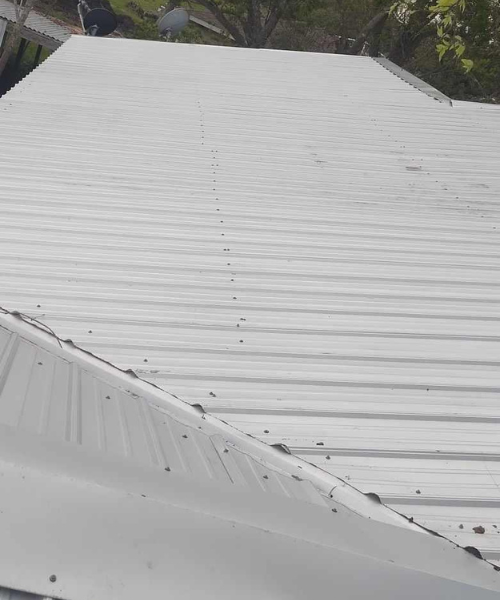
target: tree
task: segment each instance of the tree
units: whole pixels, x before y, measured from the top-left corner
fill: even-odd
[[[457,31],[464,19],[467,7],[472,7],[476,4],[475,0],[434,0],[430,2],[426,0],[397,0],[391,7],[390,12],[403,23],[414,20],[418,22],[413,36],[409,41],[410,47],[416,48],[423,39],[429,35],[434,27],[437,37],[436,49],[440,60],[447,54],[453,54],[460,62],[465,71],[470,71],[473,65],[473,61],[463,56],[466,49],[463,37]],[[402,57],[396,53],[394,57],[396,61]]]
[[[380,45],[380,38],[382,31],[389,16],[391,10],[385,9],[376,14],[363,29],[347,52],[347,54],[359,54],[363,49],[369,38],[372,39],[370,54],[372,56],[378,56]]]
[[[284,19],[296,19],[316,5],[320,4],[324,0],[197,0],[197,3],[209,10],[212,14],[225,29],[238,46],[257,48],[264,47],[274,32],[279,22]]]
[[[10,32],[0,58],[0,76],[1,76],[6,66],[14,48],[21,38],[22,30],[30,12],[34,7],[36,0],[14,0],[14,4],[16,17],[16,21]]]
[[[268,46],[282,49],[351,54],[383,55],[453,98],[500,102],[500,0],[467,0],[461,3],[456,0],[417,0],[326,0],[296,20],[283,19],[268,42]]]
[[[424,79],[451,97],[496,102],[500,102],[500,2],[496,0],[467,0],[464,10],[460,9],[455,13],[450,26],[442,31],[437,31],[441,26],[440,22],[434,23],[435,30],[434,35],[429,36],[419,44],[412,56],[405,60],[403,66]]]

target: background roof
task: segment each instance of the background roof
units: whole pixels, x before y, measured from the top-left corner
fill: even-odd
[[[0,101],[0,123],[6,151],[0,152],[1,177],[0,304],[38,317],[61,335],[139,375],[268,443],[286,443],[293,453],[331,472],[462,545],[479,547],[487,559],[500,558],[500,361],[499,192],[500,112],[432,99],[368,58],[75,37]]]
[[[62,25],[40,14],[35,11],[31,11],[28,17],[24,27],[53,40],[59,42],[56,47],[65,41],[68,40],[71,34],[70,30]],[[8,0],[0,0],[0,19],[4,19],[12,22],[16,21],[15,9],[13,3]]]

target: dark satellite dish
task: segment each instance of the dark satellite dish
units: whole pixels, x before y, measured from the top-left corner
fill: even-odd
[[[80,0],[78,6],[78,10],[84,31],[86,35],[97,36],[102,37],[111,34],[116,28],[118,24],[115,14],[101,6],[91,6],[84,0]]]
[[[105,36],[110,34],[117,28],[117,18],[113,13],[103,8],[94,8],[84,16],[83,22],[86,31],[95,30],[94,36]]]
[[[160,18],[157,23],[160,35],[164,35],[168,37],[177,35],[179,33],[189,24],[189,14],[184,8],[176,8],[161,17]]]

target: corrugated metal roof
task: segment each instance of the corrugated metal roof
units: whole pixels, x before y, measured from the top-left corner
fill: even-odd
[[[193,476],[240,484],[325,505],[320,495],[309,482],[293,479],[291,475],[272,470],[233,446],[209,425],[209,433],[203,430],[205,423],[202,416],[191,411],[185,411],[184,419],[175,418],[166,411],[169,405],[159,406],[133,390],[125,389],[132,382],[124,375],[109,379],[98,364],[85,368],[74,354],[68,351],[58,352],[55,340],[51,343],[40,335],[32,339],[25,338],[12,322],[0,316],[0,423],[59,441],[72,442],[95,451],[108,452],[138,463],[189,474]]]
[[[53,600],[47,597],[28,593],[16,590],[0,587],[0,600]]]
[[[112,455],[132,463],[192,477],[197,481],[213,481],[223,484],[234,484],[259,493],[271,493],[324,507],[336,507],[338,503],[363,516],[373,518],[424,533],[416,525],[337,479],[303,461],[241,433],[218,419],[206,414],[200,406],[192,406],[137,378],[133,372],[124,372],[58,338],[35,322],[18,315],[0,314],[0,424],[47,438],[52,442],[76,444],[94,453]]]
[[[0,545],[0,580],[4,586],[74,600],[135,600],[146,592],[150,597],[199,598],[215,600],[256,598],[298,600],[311,596],[324,597],[333,594],[341,600],[400,600],[402,588],[406,599],[451,598],[458,600],[487,600],[499,598],[500,576],[491,566],[438,536],[424,535],[359,516],[339,505],[337,510],[276,495],[258,493],[253,489],[170,473],[63,442],[56,442],[0,424],[0,473],[2,484],[0,535],[9,542]]]
[[[1,305],[38,317],[61,335],[181,397],[268,443],[286,443],[295,454],[342,478],[462,545],[478,546],[486,558],[500,558],[500,460],[499,191],[500,112],[438,101],[415,89],[369,58],[82,38],[74,38],[0,101],[0,122],[6,143],[1,153]]]
[[[25,24],[25,28],[29,29],[37,33],[62,43],[70,38],[71,34],[69,29],[45,16],[35,11],[31,11]],[[16,22],[16,15],[13,3],[8,0],[0,0],[0,18],[12,22]]]
[[[208,598],[232,598],[238,588],[242,598],[303,598],[306,590],[323,594],[335,583],[338,598],[361,599],[367,594],[387,600],[399,600],[403,584],[413,590],[408,597],[494,598],[500,589],[500,574],[489,565],[440,537],[421,534],[415,526],[397,527],[393,512],[330,478],[331,494],[325,495],[319,470],[247,436],[202,411],[58,338],[41,326],[21,315],[1,314],[0,319],[0,475],[3,486],[0,521],[0,558],[0,600],[41,600],[43,594],[76,600],[136,598],[141,587],[157,597],[167,590],[175,597],[203,595]],[[357,510],[364,504],[370,511]]]

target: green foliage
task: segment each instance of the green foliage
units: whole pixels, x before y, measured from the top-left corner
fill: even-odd
[[[462,58],[466,48],[463,38],[456,31],[462,21],[467,5],[467,0],[436,0],[436,4],[429,6],[429,12],[434,17],[438,39],[436,46],[440,62],[447,53],[454,55],[461,65],[465,72],[471,71],[474,64],[472,59]]]
[[[137,39],[154,40],[158,41],[160,39],[159,36],[157,27],[155,22],[151,22],[150,20],[141,19],[136,22],[135,26],[131,32],[130,37]]]
[[[390,11],[391,16],[404,13],[410,16],[419,8],[427,10],[428,21],[435,25],[437,38],[436,49],[440,62],[446,56],[453,56],[467,73],[473,68],[474,60],[463,57],[466,50],[466,45],[463,38],[456,32],[464,22],[468,4],[472,4],[475,0],[432,0],[422,3],[417,0],[399,0],[391,6]]]
[[[455,47],[450,51],[439,48],[441,32],[437,31],[434,21],[430,22],[429,35],[420,42],[399,64],[436,87],[452,98],[493,102],[500,102],[500,3],[496,0],[467,0],[466,7],[453,31]],[[439,55],[441,50],[441,60]]]

